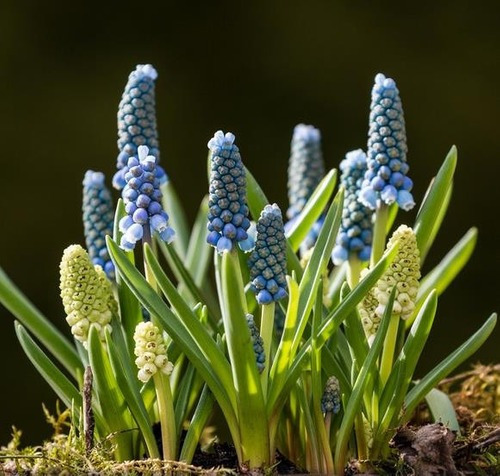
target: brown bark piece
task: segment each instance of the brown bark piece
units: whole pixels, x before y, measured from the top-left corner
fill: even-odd
[[[442,475],[457,476],[461,474],[456,468],[452,455],[453,451],[453,443],[455,439],[455,434],[442,424],[436,423],[423,426],[419,428],[415,431],[408,427],[401,428],[393,438],[391,445],[398,449],[404,462],[411,466],[415,472],[415,475]]]

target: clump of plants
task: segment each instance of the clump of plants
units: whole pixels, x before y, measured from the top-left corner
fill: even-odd
[[[194,225],[190,228],[175,186],[159,163],[160,154],[155,113],[155,68],[140,64],[129,76],[119,107],[117,171],[112,182],[122,196],[115,205],[102,172],[86,171],[83,183],[83,218],[86,248],[74,243],[64,250],[60,266],[62,304],[73,339],[62,334],[27,299],[2,271],[0,275],[0,300],[16,318],[15,331],[23,350],[68,410],[70,433],[63,438],[81,456],[82,472],[112,464],[115,470],[157,471],[159,464],[181,464],[166,469],[188,470],[208,426],[234,446],[240,471],[272,471],[278,454],[311,473],[343,474],[350,459],[369,469],[388,457],[395,430],[408,422],[425,399],[434,420],[454,428],[456,416],[449,398],[435,386],[482,346],[497,322],[493,313],[478,331],[423,377],[414,373],[435,319],[438,299],[471,257],[478,232],[472,227],[424,277],[420,272],[444,218],[451,196],[458,151],[453,146],[431,182],[413,221],[394,227],[396,215],[415,208],[408,162],[404,116],[399,91],[394,80],[378,73],[372,90],[367,149],[348,151],[338,170],[325,170],[319,129],[301,124],[294,129],[288,171],[289,204],[285,215],[278,204],[270,204],[257,181],[245,165],[234,134],[217,131],[208,142],[208,194],[203,197]]]

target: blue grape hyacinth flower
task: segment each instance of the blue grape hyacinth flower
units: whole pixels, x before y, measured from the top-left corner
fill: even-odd
[[[249,258],[248,262],[250,269],[251,289],[256,295],[257,300],[259,304],[269,304],[274,301],[277,301],[287,296],[286,269],[287,271],[286,252],[286,242],[284,233],[283,222],[281,211],[277,204],[265,206],[257,223],[257,238],[254,249]]]
[[[246,178],[245,171],[238,148],[234,142],[235,136],[229,132],[225,134],[221,131],[217,131],[214,136],[208,143],[211,156],[210,163],[211,167],[209,189],[209,198],[208,229],[207,242],[216,248],[219,253],[231,251],[236,243],[245,251],[249,251],[253,246],[252,240],[248,240],[248,231],[250,224],[248,217],[249,211],[246,200]]]
[[[361,186],[367,167],[367,162],[365,153],[360,149],[346,153],[345,159],[340,163],[341,177],[341,183],[345,190],[345,194],[341,226],[337,238],[335,247],[332,253],[332,259],[335,265],[339,265],[354,255],[361,261],[366,261],[370,260],[372,238],[373,234],[372,230],[373,224],[373,211],[358,200]]]
[[[157,161],[155,157],[149,154],[149,149],[145,146],[138,146],[138,156],[129,158],[126,165],[123,169],[126,184],[122,191],[122,197],[124,201],[127,215],[122,218],[119,223],[119,228],[123,235],[121,239],[120,246],[127,251],[133,250],[137,242],[143,239],[147,239],[156,231],[162,240],[169,243],[173,240],[175,232],[168,224],[169,216],[163,209],[161,204],[162,194],[160,188],[160,180],[157,174]]]
[[[288,187],[289,207],[287,211],[287,217],[291,220],[297,216],[302,210],[317,186],[323,178],[325,174],[321,145],[321,135],[319,130],[311,125],[298,124],[294,129],[291,145],[291,155],[289,160],[288,175]]]
[[[131,72],[120,102],[118,112],[118,139],[117,144],[120,152],[117,158],[117,166],[118,170],[113,178],[113,186],[121,190],[125,185],[125,181],[123,168],[127,165],[128,159],[137,154],[138,147],[142,145],[147,146],[151,154],[159,160],[158,138],[156,120],[155,91],[155,81],[157,77],[157,72],[151,64],[137,65],[135,70]],[[168,179],[164,170],[157,163],[156,172],[157,176],[162,184]]]
[[[115,271],[113,263],[110,258],[106,245],[106,235],[112,236],[113,232],[114,208],[110,191],[105,184],[105,177],[103,173],[89,170],[85,173],[83,184],[83,195],[82,208],[84,231],[86,246],[89,256],[93,264],[101,266],[109,279],[113,280],[115,277]]]
[[[407,150],[405,122],[399,91],[394,80],[380,73],[375,76],[375,83],[373,87],[369,121],[369,134],[367,154],[367,168],[360,195],[360,201],[366,206],[372,209],[376,209],[378,199],[382,204],[390,205],[396,202],[400,208],[406,211],[410,210],[415,204],[411,191],[413,184],[411,180],[407,175],[409,168],[407,161]]]

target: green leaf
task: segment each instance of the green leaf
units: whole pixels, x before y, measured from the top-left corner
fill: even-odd
[[[189,272],[185,267],[181,259],[172,245],[168,245],[161,240],[157,240],[160,249],[167,260],[174,274],[179,282],[183,284],[188,291],[192,299],[192,304],[200,302],[206,305],[208,310],[208,314],[210,318],[210,322],[214,330],[217,331],[218,327],[218,323],[221,318],[221,314],[219,308],[215,306],[202,289],[197,286]]]
[[[435,422],[441,422],[452,431],[456,432],[459,437],[460,435],[460,428],[454,407],[448,395],[434,387],[425,397],[428,406]]]
[[[405,398],[406,415],[404,419],[406,421],[410,418],[415,408],[430,390],[458,366],[470,357],[482,345],[492,332],[496,324],[497,316],[494,312],[479,330],[431,371],[421,380],[415,385]]]
[[[77,409],[76,414],[79,414],[82,407],[82,397],[78,390],[47,356],[29,335],[23,326],[19,322],[15,321],[15,329],[17,337],[24,351],[33,365],[58,396],[67,408],[72,408],[73,404]],[[74,423],[78,426],[78,422]]]
[[[270,203],[259,185],[249,170],[246,169],[247,189],[247,199],[250,212],[256,221],[259,217],[261,212],[266,205]],[[289,241],[287,239],[287,258],[288,274],[291,275],[294,270],[299,281],[302,276],[302,268],[298,259]]]
[[[298,348],[308,321],[316,296],[318,286],[328,264],[336,239],[342,216],[342,211],[344,195],[343,188],[337,194],[329,209],[313,250],[312,255],[304,271],[299,287],[299,300],[297,325],[292,345],[290,358],[293,358]]]
[[[457,150],[455,146],[452,146],[444,162],[430,186],[419,210],[413,227],[415,232],[421,258],[421,263],[423,263],[444,217],[449,200],[451,191],[453,177],[457,161]]]
[[[192,418],[185,438],[180,456],[180,460],[189,464],[192,460],[202,433],[213,411],[214,403],[214,399],[207,385],[205,385],[194,414]]]
[[[205,196],[200,205],[200,207],[193,226],[186,257],[186,266],[194,280],[197,286],[205,285],[206,281],[205,277],[209,266],[212,252],[212,247],[207,244],[206,239],[207,234],[208,208],[208,197]]]
[[[460,272],[469,260],[475,247],[477,240],[477,228],[471,228],[462,238],[447,254],[436,267],[425,276],[421,282],[417,298],[416,309],[418,310],[432,289],[436,289],[438,296],[441,295]],[[407,328],[413,322],[410,318],[407,322]]]
[[[142,312],[138,300],[124,283],[119,273],[116,273],[116,283],[117,285],[121,324],[124,328],[130,355],[134,347],[133,334],[138,323],[142,321]],[[124,203],[122,199],[119,199],[117,204],[114,221],[113,240],[119,244],[122,234],[119,230],[119,222],[126,214]],[[135,265],[134,251],[124,253],[132,265]]]
[[[176,235],[173,244],[177,252],[183,259],[185,258],[189,241],[189,229],[187,219],[182,205],[171,180],[169,180],[160,187],[163,195],[162,201],[163,207],[169,216],[170,225],[175,231]]]
[[[33,334],[65,368],[69,372],[71,376],[77,379],[77,372],[83,373],[83,368],[76,349],[63,335],[24,295],[7,276],[4,271],[0,267],[0,301],[5,307],[9,311]]]
[[[306,238],[312,227],[323,213],[334,190],[337,178],[337,173],[336,169],[332,169],[328,173],[320,182],[307,202],[299,215],[295,218],[292,226],[286,235],[288,239],[292,249],[296,252],[305,238]]]
[[[117,457],[121,460],[130,459],[132,456],[132,434],[125,431],[131,428],[132,419],[123,395],[117,382],[110,363],[109,357],[105,351],[104,344],[100,341],[99,334],[95,326],[91,325],[89,332],[88,345],[89,358],[94,380],[94,385],[99,403],[111,431],[117,433],[114,439],[117,445],[116,451]]]

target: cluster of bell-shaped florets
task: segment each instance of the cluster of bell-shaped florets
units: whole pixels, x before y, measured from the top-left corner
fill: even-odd
[[[111,194],[105,183],[104,173],[88,170],[84,176],[83,185],[83,201],[82,206],[84,230],[86,245],[88,252],[93,264],[101,266],[110,280],[115,278],[115,271],[113,263],[110,258],[106,245],[106,235],[112,236],[113,232],[114,210]]]
[[[366,169],[366,154],[360,149],[347,153],[345,159],[340,163],[341,177],[341,183],[345,190],[345,195],[343,209],[341,226],[332,255],[332,259],[334,264],[338,265],[354,256],[362,261],[368,261],[370,258],[372,238],[372,227],[373,211],[359,202],[359,194],[361,186]]]
[[[138,156],[129,158],[127,164],[123,169],[126,184],[122,191],[123,198],[127,215],[122,218],[119,223],[119,228],[123,235],[119,246],[125,250],[130,251],[134,249],[136,243],[156,232],[163,241],[170,243],[173,239],[176,232],[168,225],[169,215],[164,211],[161,203],[162,195],[160,188],[160,182],[156,173],[157,166],[155,157],[149,154],[147,146],[138,146]]]
[[[375,83],[372,90],[372,96],[369,120],[369,134],[367,154],[367,168],[360,195],[360,199],[363,204],[372,209],[376,209],[378,200],[385,204],[390,205],[396,202],[400,208],[406,211],[411,209],[415,204],[411,191],[413,184],[411,180],[407,175],[409,168],[406,157],[407,149],[405,123],[399,91],[394,80],[380,73],[375,76]]]
[[[308,200],[324,176],[325,172],[321,146],[321,134],[319,130],[311,125],[298,124],[294,129],[291,145],[291,153],[289,161],[288,174],[288,189],[289,207],[287,211],[287,218],[292,219],[300,213]]]
[[[151,321],[147,322],[142,322],[137,325],[133,336],[135,343],[134,353],[136,357],[135,363],[139,369],[138,374],[138,379],[144,383],[148,382],[151,377],[159,371],[169,376],[173,369],[173,364],[168,360],[167,349],[163,335],[159,328],[154,325]]]
[[[124,173],[123,168],[127,165],[129,157],[136,155],[139,146],[144,145],[150,149],[150,153],[159,159],[158,138],[156,120],[155,91],[155,81],[157,77],[157,72],[151,64],[137,65],[135,70],[131,72],[120,102],[118,112],[118,143],[119,154],[117,160],[117,171],[113,179],[113,186],[118,189],[122,189],[125,185]],[[162,184],[167,178],[163,169],[157,164],[156,174]]]
[[[252,314],[247,314],[246,316],[247,324],[249,328],[252,342],[253,349],[255,354],[257,368],[260,374],[264,370],[266,358],[264,348],[264,344],[263,340],[255,323],[254,318]]]
[[[321,401],[322,413],[330,413],[337,414],[340,410],[341,406],[341,402],[340,387],[339,382],[337,378],[332,376],[327,379]]]
[[[246,199],[246,178],[245,171],[238,148],[234,142],[235,136],[229,132],[225,134],[221,131],[217,131],[214,136],[208,143],[211,156],[210,163],[211,170],[210,174],[209,193],[208,233],[207,242],[216,248],[219,253],[230,251],[237,242],[244,251],[248,251],[253,247],[253,243],[248,238],[248,231],[250,224],[248,217],[249,211]]]
[[[72,245],[65,249],[60,265],[60,288],[62,301],[66,315],[66,320],[71,327],[71,331],[75,338],[86,346],[90,327],[92,325],[97,329],[100,339],[104,342],[106,329],[111,332],[110,320],[117,311],[117,304],[111,288],[111,284],[100,266],[94,266],[87,252],[79,245]]]
[[[395,285],[396,293],[392,312],[404,319],[406,319],[411,316],[415,308],[415,303],[419,286],[419,280],[421,276],[420,269],[420,256],[414,231],[409,227],[405,225],[401,225],[393,234],[387,244],[387,248],[391,248],[396,242],[399,242],[398,252],[396,256],[374,289],[374,295],[379,304],[375,310],[376,317],[382,317],[390,295]]]
[[[257,236],[255,247],[250,256],[248,262],[250,269],[251,288],[256,295],[257,300],[259,304],[268,304],[274,301],[277,301],[287,296],[286,272],[287,268],[286,255],[286,241],[284,233],[282,216],[281,211],[277,204],[264,206],[257,224]]]

